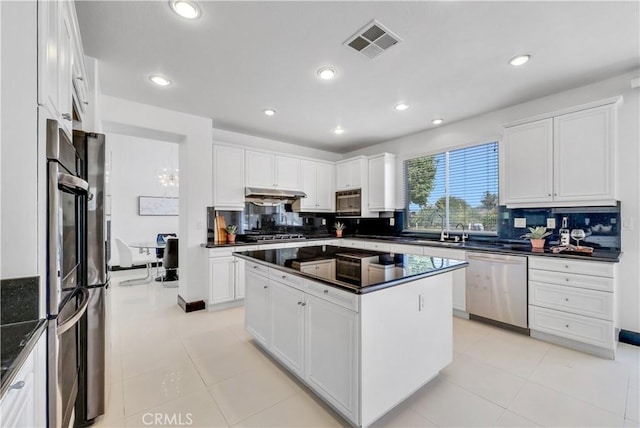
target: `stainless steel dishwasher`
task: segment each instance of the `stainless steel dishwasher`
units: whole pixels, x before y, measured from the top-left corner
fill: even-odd
[[[517,327],[528,334],[527,277],[527,257],[475,252],[467,252],[468,266],[466,270],[466,286],[467,308],[471,319],[491,320]]]

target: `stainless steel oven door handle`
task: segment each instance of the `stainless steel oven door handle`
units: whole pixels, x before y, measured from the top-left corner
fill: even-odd
[[[69,174],[63,173],[58,173],[58,188],[71,191],[72,193],[81,194],[86,194],[89,188],[88,182],[78,177]]]
[[[73,315],[67,320],[61,324],[58,324],[57,329],[57,334],[59,338],[64,333],[75,325],[76,325],[80,318],[83,316],[87,309],[89,301],[89,292],[84,288],[79,290],[82,295],[82,299],[81,303],[79,307]]]

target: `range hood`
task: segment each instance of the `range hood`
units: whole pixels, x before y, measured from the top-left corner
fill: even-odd
[[[292,203],[299,199],[307,196],[304,192],[292,190],[287,190],[266,188],[246,187],[245,190],[245,201],[253,203],[262,206],[274,206],[286,203]]]

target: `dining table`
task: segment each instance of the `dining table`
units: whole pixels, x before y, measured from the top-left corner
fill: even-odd
[[[141,254],[145,253],[150,254],[152,249],[155,250],[160,249],[164,249],[166,246],[166,242],[144,241],[146,242],[136,242],[128,244],[132,248],[137,248]],[[154,279],[157,281],[161,281],[161,276],[159,270],[159,260],[156,263],[156,273],[157,277]]]

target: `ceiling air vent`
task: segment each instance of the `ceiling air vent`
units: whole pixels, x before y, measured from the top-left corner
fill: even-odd
[[[402,41],[401,39],[377,21],[373,20],[346,40],[344,44],[359,52],[368,58],[372,59],[391,47]]]

